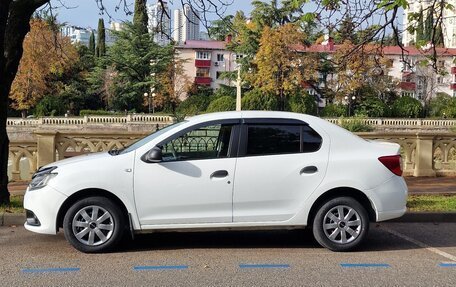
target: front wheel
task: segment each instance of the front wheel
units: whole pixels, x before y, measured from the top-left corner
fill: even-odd
[[[66,239],[77,249],[82,252],[91,253],[108,251],[118,244],[122,237],[125,230],[125,220],[119,207],[109,199],[104,197],[88,197],[78,201],[71,206],[64,217],[63,226]]]
[[[369,225],[369,218],[366,209],[357,201],[350,197],[339,197],[330,200],[322,205],[317,212],[313,221],[313,230],[314,236],[319,244],[333,251],[348,251],[358,247],[366,237],[368,233]]]

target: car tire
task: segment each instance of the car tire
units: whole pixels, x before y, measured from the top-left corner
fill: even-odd
[[[126,222],[125,217],[122,213],[120,208],[114,202],[107,198],[103,197],[88,197],[75,202],[67,211],[64,218],[63,225],[65,238],[78,250],[87,253],[105,252],[113,249],[119,243],[123,236],[126,229]]]
[[[321,205],[316,214],[313,221],[313,233],[315,238],[319,244],[333,251],[346,251],[353,250],[361,244],[367,236],[369,228],[369,217],[365,208],[356,200],[350,197],[338,197],[330,200]]]

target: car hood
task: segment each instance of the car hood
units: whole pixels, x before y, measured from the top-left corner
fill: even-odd
[[[95,160],[104,158],[109,157],[113,157],[107,152],[99,152],[97,153],[91,153],[73,157],[58,161],[44,166],[44,168],[53,166],[58,167],[60,167],[84,161]]]

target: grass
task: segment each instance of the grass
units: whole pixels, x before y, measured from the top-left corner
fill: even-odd
[[[435,211],[456,212],[456,195],[411,195],[408,197],[407,206],[408,210],[416,212],[425,211]]]
[[[456,195],[409,195],[407,203],[407,207],[408,211],[419,212],[456,212]],[[10,206],[0,206],[0,213],[21,213],[25,212],[23,208],[23,196],[11,196],[10,201],[11,201]]]
[[[10,205],[8,206],[3,206],[5,205],[0,206],[0,214],[3,213],[24,213],[25,211],[23,207],[23,196],[21,195],[17,195],[15,196],[11,196],[10,199]]]

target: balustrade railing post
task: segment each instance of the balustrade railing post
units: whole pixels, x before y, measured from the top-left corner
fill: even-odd
[[[38,168],[45,165],[56,161],[56,150],[55,146],[57,131],[35,131],[36,136],[37,140],[37,166]]]
[[[414,177],[426,176],[433,177],[437,175],[433,168],[433,136],[428,136],[417,133],[416,136],[416,147],[415,162],[415,166],[413,174]]]

